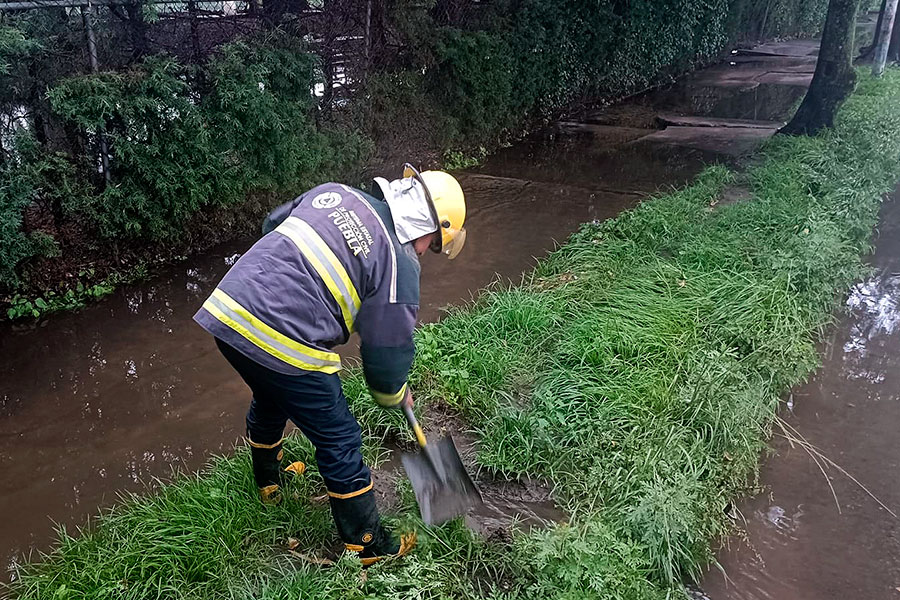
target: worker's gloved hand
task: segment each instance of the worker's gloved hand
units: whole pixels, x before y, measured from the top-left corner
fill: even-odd
[[[403,400],[398,404],[398,408],[403,408],[404,405],[408,405],[411,409],[414,405],[413,397],[411,391],[407,386],[406,394]]]

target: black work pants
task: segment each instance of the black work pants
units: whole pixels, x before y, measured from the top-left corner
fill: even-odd
[[[313,371],[307,371],[294,375],[279,373],[259,364],[217,338],[216,343],[221,352],[252,390],[252,398],[246,419],[248,437],[254,442],[262,444],[275,444],[281,439],[289,418],[314,445],[316,461],[330,495],[339,497],[360,492],[371,486],[371,475],[361,456],[361,429],[349,409],[342,391],[339,375]]]

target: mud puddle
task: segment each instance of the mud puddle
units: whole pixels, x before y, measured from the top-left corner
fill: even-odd
[[[71,528],[114,501],[121,490],[140,490],[155,477],[167,478],[174,469],[195,470],[213,454],[229,452],[242,434],[248,391],[216,351],[208,336],[190,318],[223,274],[253,241],[245,240],[222,246],[164,271],[151,282],[125,288],[95,306],[30,325],[0,326],[0,473],[0,557],[8,565],[18,557],[50,548],[54,522]],[[734,159],[718,145],[698,149],[670,141],[645,142],[658,128],[626,123],[606,125],[573,117],[489,158],[480,169],[460,175],[469,205],[467,251],[454,263],[429,255],[423,262],[421,320],[438,319],[444,306],[463,302],[492,281],[517,280],[535,261],[584,222],[607,219],[635,205],[648,194],[689,181],[705,164]],[[682,84],[628,104],[633,113],[680,109],[703,117],[712,114],[735,119],[775,119],[771,96],[797,95],[796,86],[763,83],[746,92],[731,85]],[[503,522],[516,513],[527,521],[559,520],[531,483],[522,490],[499,493],[486,506],[483,523]]]
[[[600,125],[637,127],[653,129],[660,127],[655,117],[660,112],[703,117],[771,121],[782,121],[803,98],[814,71],[816,62],[815,56],[788,56],[773,54],[754,56],[736,54],[722,62],[679,79],[670,85],[655,89],[630,99],[627,103],[610,106],[586,107],[571,116],[573,120]],[[766,51],[778,45],[767,45],[759,48]]]
[[[428,407],[424,412],[422,423],[429,440],[436,440],[446,436],[451,437],[459,453],[464,466],[482,495],[484,503],[469,510],[465,517],[466,526],[489,540],[507,543],[511,541],[513,530],[528,531],[535,527],[542,528],[568,520],[567,514],[557,506],[553,499],[551,486],[546,482],[528,478],[515,480],[504,478],[479,467],[476,460],[477,440],[464,420],[451,409],[438,404]],[[405,476],[401,460],[401,453],[419,451],[412,441],[405,443],[394,441],[387,444],[390,453],[385,461],[373,470],[373,479],[380,506],[389,511],[398,509],[399,504],[398,484]]]
[[[775,435],[774,452],[761,470],[762,494],[739,505],[746,535],[717,556],[728,578],[713,567],[701,585],[708,600],[822,600],[835,599],[884,600],[900,598],[900,520],[893,517],[857,485],[833,468],[826,468],[835,495],[813,459],[801,447]],[[900,514],[900,350],[900,204],[898,191],[883,207],[875,252],[870,261],[876,273],[853,288],[845,305],[850,314],[841,320],[825,346],[823,366],[807,384],[794,389],[781,416],[823,454],[854,476],[891,510]]]
[[[718,84],[713,81],[684,82],[638,97],[635,105],[625,109],[616,107],[600,108],[585,113],[584,120],[599,124],[613,124],[652,127],[656,124],[651,119],[660,111],[707,117],[772,121],[781,121],[805,95],[805,85],[771,83],[761,83],[752,79],[727,79],[719,77]],[[741,62],[733,67],[737,73]]]

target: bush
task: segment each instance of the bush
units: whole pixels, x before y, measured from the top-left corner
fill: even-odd
[[[34,237],[22,230],[23,212],[32,202],[31,188],[28,181],[20,177],[12,176],[11,171],[5,169],[0,175],[0,225],[0,281],[13,285],[18,284],[18,273],[17,268],[21,262],[38,254],[40,245]]]
[[[62,218],[63,204],[67,199],[82,197],[85,192],[76,169],[62,153],[46,153],[29,132],[23,131],[14,136],[13,157],[0,168],[0,283],[12,288],[19,282],[18,267],[28,259],[55,254],[58,250],[52,233],[40,230],[26,231],[24,227],[25,211],[30,207],[47,210],[56,221]]]
[[[71,201],[70,209],[87,216],[106,238],[136,237],[159,241],[176,239],[184,234],[185,220],[204,209],[225,206],[243,199],[249,192],[295,190],[318,181],[329,171],[362,158],[364,145],[353,132],[339,134],[318,129],[313,117],[314,57],[284,35],[256,41],[241,41],[224,46],[202,74],[169,58],[150,58],[127,72],[82,76],[65,80],[51,90],[50,97],[55,113],[93,138],[105,134],[110,149],[112,182],[103,192]]]
[[[305,52],[296,42],[285,36],[275,36],[262,41],[246,40],[227,45],[210,64],[207,71],[209,93],[203,96],[201,105],[207,124],[214,137],[213,144],[216,154],[223,157],[228,176],[242,189],[280,189],[299,182],[318,170],[326,141],[314,124],[312,112],[314,105],[311,89],[314,78],[315,56]]]
[[[83,76],[65,80],[50,91],[51,104],[58,115],[93,137],[104,134],[108,140],[111,156],[111,172],[114,183],[98,195],[82,199],[71,208],[89,216],[105,237],[143,237],[156,240],[174,239],[179,235],[187,218],[213,201],[221,203],[235,199],[237,190],[226,168],[226,162],[213,145],[210,131],[196,102],[190,84],[191,72],[172,59],[153,58],[126,72]]]
[[[518,74],[514,56],[504,37],[481,32],[464,32],[447,28],[438,44],[437,49],[439,65],[430,78],[431,93],[434,98],[439,98],[455,122],[456,128],[472,136],[494,136],[514,124],[517,118],[521,118],[522,102],[516,95],[517,88],[515,80]]]

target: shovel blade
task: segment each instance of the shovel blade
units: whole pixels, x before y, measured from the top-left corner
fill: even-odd
[[[413,487],[423,521],[430,525],[438,525],[463,514],[472,506],[483,504],[481,495],[466,471],[451,437],[447,436],[436,442],[431,442],[418,453],[405,453],[401,456],[402,464]]]

